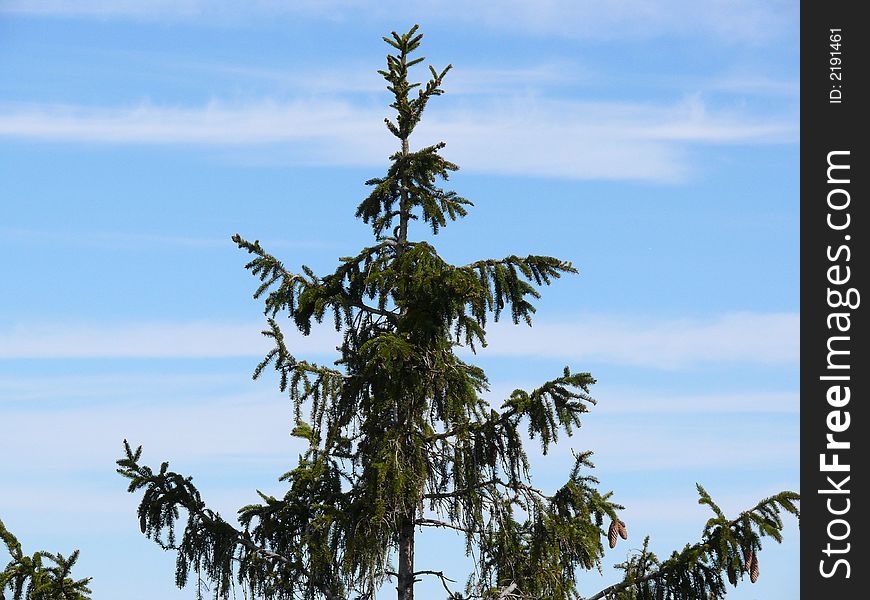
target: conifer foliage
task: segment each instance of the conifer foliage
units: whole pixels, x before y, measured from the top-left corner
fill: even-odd
[[[6,591],[11,592],[13,600],[89,600],[90,596],[89,582],[91,578],[76,580],[71,577],[71,571],[79,556],[79,550],[74,551],[67,559],[62,555],[43,551],[39,551],[29,556],[23,552],[21,544],[13,534],[7,530],[4,524],[0,520],[0,539],[5,545],[11,560],[0,574],[0,600],[6,600]]]
[[[484,371],[457,356],[457,349],[486,346],[486,324],[509,312],[512,322],[530,324],[541,287],[577,270],[569,262],[546,256],[511,256],[450,265],[429,242],[412,239],[412,224],[426,225],[434,234],[465,216],[472,202],[438,186],[458,167],[441,156],[442,143],[412,151],[409,140],[429,101],[440,94],[450,66],[440,71],[430,67],[426,84],[411,83],[409,70],[425,59],[413,56],[423,39],[416,28],[384,39],[393,48],[381,73],[393,98],[394,118],[384,120],[399,144],[385,176],[369,180],[370,193],[358,206],[355,215],[372,228],[373,244],[341,260],[333,273],[319,276],[306,266],[294,273],[256,242],[233,236],[234,242],[252,256],[247,267],[261,282],[253,296],[263,300],[269,328],[263,332],[275,345],[255,370],[255,378],[271,367],[295,406],[293,434],[308,444],[297,465],[281,477],[288,489],[280,499],[260,493],[261,502],[240,508],[236,527],[208,507],[190,478],[170,471],[166,462],[155,471],[141,463],[141,449],[126,444],[118,471],[130,480],[129,491],[143,493],[138,512],[142,533],[177,553],[176,583],[185,586],[192,571],[217,599],[232,595],[238,586],[252,597],[281,600],[371,600],[384,585],[396,585],[398,600],[413,600],[415,582],[433,576],[443,585],[446,599],[515,598],[562,600],[579,598],[577,573],[600,566],[606,540],[611,548],[629,535],[618,505],[590,473],[590,452],[578,453],[565,484],[550,493],[534,486],[523,445],[525,437],[536,439],[545,453],[561,434],[570,436],[594,401],[590,394],[592,375],[567,369],[533,390],[516,390],[497,407],[481,399],[489,384]],[[646,549],[623,565],[624,581],[590,598],[720,598],[724,593],[723,573],[735,583],[747,573],[743,551],[759,552],[761,535],[780,539],[782,509],[796,514],[796,494],[782,493],[729,521],[700,487],[702,501],[716,513],[704,529],[702,541],[661,562]],[[434,527],[464,536],[474,566],[464,585],[439,565],[416,565],[415,542]],[[295,358],[276,319],[285,314],[304,335],[326,318],[344,336],[334,365],[322,365]]]

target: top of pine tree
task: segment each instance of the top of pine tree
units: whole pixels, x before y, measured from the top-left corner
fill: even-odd
[[[386,126],[398,141],[386,175],[369,180],[370,194],[356,207],[356,216],[372,227],[372,244],[340,259],[335,271],[320,276],[307,267],[292,271],[259,244],[235,235],[233,240],[253,257],[246,267],[260,280],[254,296],[264,301],[273,348],[255,370],[255,378],[272,367],[294,405],[292,433],[308,444],[297,465],[281,477],[288,489],[281,499],[261,494],[261,503],[240,508],[236,527],[208,508],[190,479],[169,471],[167,462],[156,471],[140,464],[141,450],[127,446],[118,471],[130,479],[130,491],[144,490],[139,512],[141,531],[178,555],[176,582],[184,586],[192,569],[211,583],[214,597],[229,597],[237,583],[252,595],[272,599],[371,599],[390,580],[396,585],[399,600],[411,600],[420,577],[434,577],[443,585],[446,598],[534,598],[544,600],[579,598],[577,572],[600,567],[605,539],[610,547],[628,533],[609,492],[599,492],[597,480],[588,474],[590,452],[579,452],[563,486],[547,492],[532,482],[524,444],[529,437],[546,451],[562,434],[570,436],[594,401],[590,395],[592,375],[564,368],[534,390],[516,390],[493,406],[481,398],[489,383],[482,369],[459,358],[457,349],[485,346],[487,323],[509,313],[513,323],[530,325],[540,288],[575,270],[570,262],[542,255],[485,258],[461,265],[449,264],[430,243],[414,238],[422,226],[434,234],[466,215],[473,203],[442,186],[458,167],[441,156],[444,143],[412,150],[409,139],[432,98],[440,95],[448,70],[429,67],[427,81],[414,83],[411,70],[425,60],[415,54],[423,38],[416,28],[383,39],[392,47],[382,74],[393,99]],[[780,538],[779,510],[795,511],[796,494],[785,491],[729,521],[701,488],[701,500],[715,509],[700,542],[662,562],[645,549],[623,565],[624,580],[606,591],[610,598],[720,598],[725,592],[723,576],[738,578],[751,569],[761,534]],[[430,527],[451,530],[464,537],[474,567],[470,574],[445,573],[441,565],[415,565],[414,544]],[[304,334],[325,320],[344,335],[334,364],[324,365],[297,359],[286,343],[278,317],[286,317]],[[175,530],[181,509],[186,514],[180,539]]]

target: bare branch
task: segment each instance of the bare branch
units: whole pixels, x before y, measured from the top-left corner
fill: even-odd
[[[475,531],[444,521],[433,519],[421,518],[414,521],[414,525],[433,527],[448,528],[453,529],[467,533],[476,533]]]
[[[435,576],[439,578],[445,590],[448,594],[448,598],[452,598],[455,597],[454,593],[450,589],[447,584],[447,582],[456,583],[455,580],[450,579],[446,577],[442,571],[423,570],[421,571],[416,571],[412,574],[416,577],[418,575],[431,575]]]

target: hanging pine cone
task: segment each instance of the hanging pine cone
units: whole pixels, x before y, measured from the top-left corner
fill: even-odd
[[[759,576],[759,565],[757,557],[753,553],[752,560],[750,568],[750,582],[755,583]]]
[[[737,575],[736,570],[733,566],[729,566],[727,570],[727,575],[729,582],[732,586],[737,586]]]
[[[753,560],[754,554],[751,550],[747,548],[743,548],[744,568],[747,573],[750,572],[750,565]]]
[[[617,542],[617,537],[619,534],[619,527],[617,521],[612,521],[609,528],[608,534],[609,546],[611,549],[615,547]]]
[[[622,521],[620,519],[617,523],[617,531],[619,535],[623,540],[627,540],[628,537],[627,532],[626,524]]]
[[[140,529],[143,534],[146,532],[146,522],[145,513],[140,514]]]

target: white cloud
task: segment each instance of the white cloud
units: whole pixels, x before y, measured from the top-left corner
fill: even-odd
[[[268,82],[280,89],[303,91],[306,95],[355,94],[385,93],[387,83],[372,67],[371,63],[343,61],[339,68],[334,65],[315,67],[289,62],[281,68],[254,66],[239,64],[218,64],[180,60],[161,67],[191,72],[203,72],[214,75]],[[450,97],[469,95],[515,95],[520,91],[536,91],[542,88],[572,86],[587,82],[596,76],[590,69],[568,61],[559,61],[525,66],[500,67],[478,67],[465,65],[451,70],[447,78],[449,82],[446,86]]]
[[[721,414],[744,413],[763,413],[794,414],[799,412],[800,398],[798,392],[778,391],[760,391],[749,389],[724,393],[695,393],[677,392],[668,394],[630,387],[611,386],[600,383],[594,386],[592,396],[599,401],[593,410],[594,414],[614,415],[631,414],[676,414],[680,415],[710,413]],[[516,389],[530,390],[540,385],[543,381],[524,381],[526,382],[498,383],[483,395],[491,404],[497,405],[504,401]]]
[[[0,334],[0,358],[49,358],[146,357],[159,358],[262,356],[273,346],[260,333],[265,327],[265,323],[232,324],[212,322],[193,322],[181,323],[148,322],[143,323],[76,325],[37,325],[17,326]],[[329,326],[317,328],[307,338],[298,333],[289,323],[284,329],[290,349],[304,355],[333,352],[340,339]]]
[[[607,363],[670,369],[713,363],[796,364],[799,356],[799,315],[795,313],[735,313],[701,319],[657,319],[611,315],[586,315],[562,322],[538,321],[533,328],[502,322],[490,325],[487,348],[480,350],[481,356],[515,356],[581,359]],[[185,357],[260,356],[270,348],[269,342],[259,334],[265,324],[256,323],[232,324],[217,322],[148,322],[140,323],[63,325],[59,324],[20,325],[0,333],[0,358]],[[301,354],[332,354],[340,339],[328,324],[313,328],[310,336],[304,337],[288,322],[284,327],[290,349]]]
[[[699,3],[688,0],[625,0],[606,2],[559,0],[486,0],[466,4],[455,0],[385,0],[377,3],[358,0],[298,0],[291,2],[276,0],[78,0],[8,0],[0,8],[0,12],[46,16],[135,19],[140,20],[174,20],[205,19],[221,22],[237,22],[260,18],[305,17],[331,21],[407,23],[418,22],[429,23],[446,22],[522,34],[555,35],[567,38],[596,39],[646,39],[660,36],[687,35],[710,36],[730,43],[761,42],[796,32],[798,24],[797,5],[787,0],[762,2],[747,0],[717,0]]]
[[[37,402],[3,407],[4,435],[0,442],[0,453],[27,458],[4,466],[2,471],[28,473],[45,469],[97,472],[119,455],[121,439],[144,445],[152,461],[172,457],[183,460],[178,469],[224,464],[233,469],[244,469],[246,465],[275,466],[276,471],[303,448],[298,439],[289,437],[293,419],[291,405],[281,393],[262,390],[263,385],[248,384],[253,391],[233,392],[187,390],[183,387],[167,392],[165,383],[136,382],[135,376],[130,385],[139,385],[138,397],[119,398],[119,402],[102,402],[83,406],[72,403],[46,412]],[[650,419],[641,412],[633,416],[600,414],[595,410],[584,419],[584,426],[571,437],[560,436],[560,443],[546,456],[541,455],[537,440],[527,441],[530,458],[540,476],[560,475],[571,466],[571,449],[595,451],[595,461],[601,471],[616,472],[671,469],[714,468],[765,468],[794,465],[798,454],[797,419],[768,418],[763,415],[731,414],[699,421],[697,413],[673,414],[666,419]],[[56,389],[57,397],[65,398],[64,389]]]
[[[11,410],[13,406],[44,406],[79,402],[98,403],[108,401],[115,403],[128,401],[141,402],[145,401],[142,390],[147,389],[149,398],[160,398],[164,401],[174,398],[200,398],[213,397],[216,391],[225,397],[230,389],[241,389],[249,384],[249,373],[228,372],[224,373],[161,373],[159,377],[150,374],[119,372],[49,376],[43,373],[38,377],[24,375],[0,376],[0,407]]]
[[[0,243],[27,244],[47,244],[56,243],[68,245],[97,247],[115,250],[122,248],[146,248],[174,246],[192,249],[225,249],[231,246],[230,236],[220,237],[200,237],[149,233],[96,231],[92,230],[72,233],[45,229],[0,227]],[[271,248],[327,248],[333,245],[323,240],[307,239],[270,239],[267,244]]]
[[[482,356],[532,356],[580,359],[610,363],[668,369],[684,368],[691,365],[724,362],[766,364],[797,364],[799,357],[799,315],[795,313],[734,313],[711,318],[697,319],[658,319],[617,317],[605,315],[589,315],[570,322],[556,323],[539,321],[531,328],[502,322],[489,327],[489,347],[481,351]]]
[[[289,436],[292,425],[292,410],[279,394],[255,393],[239,395],[214,395],[212,399],[193,396],[193,400],[179,398],[176,402],[127,402],[115,405],[106,404],[41,411],[34,407],[4,411],[4,427],[8,433],[0,443],[3,454],[25,456],[27,460],[5,466],[4,470],[22,469],[26,472],[41,469],[96,471],[121,455],[121,441],[126,437],[133,444],[143,444],[154,461],[173,456],[196,464],[204,461],[241,463],[253,459],[279,465],[302,450],[301,441]]]
[[[169,458],[173,470],[192,475],[211,506],[232,517],[237,507],[254,500],[253,487],[277,494],[285,487],[275,479],[294,464],[303,442],[288,435],[293,417],[288,401],[278,393],[240,379],[236,383],[228,373],[201,373],[152,376],[106,372],[93,376],[23,377],[0,380],[13,397],[24,392],[32,402],[2,406],[4,434],[0,439],[0,455],[19,457],[0,464],[0,488],[15,490],[13,494],[0,494],[0,512],[34,524],[28,531],[48,531],[113,533],[132,530],[135,498],[124,492],[124,484],[113,471],[113,461],[120,456],[122,438],[144,446],[143,463],[153,465]],[[797,467],[798,447],[798,419],[771,419],[756,415],[727,415],[702,421],[692,412],[650,419],[645,415],[608,415],[596,408],[572,438],[561,436],[559,444],[543,457],[535,440],[526,440],[536,484],[549,491],[562,483],[573,462],[570,449],[595,449],[596,473],[608,489],[614,480],[631,481],[635,476],[664,478],[696,469],[716,473],[750,470],[763,480],[765,471]],[[662,485],[656,494],[637,497],[620,484],[617,499],[629,506],[625,514],[635,528],[643,521],[696,525],[704,520],[690,484],[674,492],[675,502],[665,501]],[[728,495],[710,488],[728,511],[744,508],[764,494],[730,487]],[[63,400],[62,407],[45,410],[44,401],[52,392]],[[99,399],[96,404],[76,405],[87,393]],[[80,525],[99,515],[97,529]],[[773,489],[793,487],[793,483],[766,487]],[[113,401],[109,400],[117,390],[125,390]]]
[[[655,424],[642,420],[613,422],[606,426],[588,418],[582,429],[574,437],[559,444],[555,452],[565,455],[570,447],[580,450],[592,449],[595,453],[593,459],[600,472],[639,472],[659,470],[758,469],[797,466],[799,450],[798,424],[757,419],[721,418],[715,427],[699,427],[690,417],[685,419],[674,419],[669,425]]]
[[[790,142],[796,140],[795,120],[784,117],[769,118],[708,109],[698,96],[670,105],[558,101],[535,98],[492,99],[466,106],[461,103],[441,107],[419,126],[414,142],[421,145],[447,140],[446,155],[466,170],[481,172],[591,179],[668,181],[682,179],[691,168],[686,151],[688,144],[773,143]],[[75,143],[128,144],[176,144],[233,147],[262,145],[264,160],[304,164],[367,166],[381,165],[395,149],[394,141],[382,124],[386,110],[337,100],[297,100],[236,105],[213,102],[201,107],[161,107],[147,104],[131,108],[90,108],[50,105],[7,105],[0,115],[0,137]]]
[[[800,81],[761,75],[757,73],[747,73],[746,71],[727,74],[713,78],[705,83],[704,88],[714,92],[723,92],[748,96],[752,95],[774,97],[780,97],[797,100],[800,94]]]
[[[798,392],[759,392],[751,390],[718,394],[683,394],[665,395],[625,390],[612,393],[604,386],[596,388],[595,396],[601,400],[594,411],[605,414],[615,414],[651,412],[658,414],[666,413],[675,414],[711,413],[788,413],[795,414],[799,412],[800,398]]]
[[[383,118],[378,111],[366,110],[341,102],[317,101],[297,101],[279,104],[271,102],[242,106],[230,106],[215,102],[201,107],[185,108],[161,107],[145,104],[131,108],[109,109],[93,109],[71,106],[27,106],[20,108],[11,107],[0,119],[0,135],[66,141],[114,143],[143,143],[246,144],[269,143],[312,138],[349,138],[379,130]]]
[[[694,523],[700,529],[706,520],[712,516],[710,508],[697,502],[697,495],[693,495],[695,489],[674,490],[673,495],[662,497],[638,496],[625,498],[620,496],[619,502],[625,505],[626,509],[622,514],[630,521],[652,523],[660,522],[681,523]],[[723,495],[710,490],[716,502],[726,515],[736,516],[739,512],[749,509],[761,499],[788,488],[794,482],[777,485],[770,485],[737,494],[731,493]]]
[[[289,403],[276,392],[223,393],[210,384],[206,390],[172,389],[151,377],[152,384],[130,377],[129,384],[139,388],[127,397],[121,394],[110,403],[105,402],[108,390],[95,389],[94,396],[102,400],[98,405],[78,406],[67,402],[67,391],[56,387],[53,394],[61,396],[63,408],[46,412],[43,404],[2,407],[8,434],[0,442],[1,452],[28,457],[0,468],[2,480],[27,479],[34,472],[82,473],[98,476],[119,454],[123,437],[146,448],[149,463],[173,458],[175,469],[194,473],[212,486],[233,485],[233,476],[252,470],[273,475],[257,485],[275,485],[275,477],[286,470],[302,448],[300,441],[288,435],[293,419]],[[667,419],[647,419],[658,407],[650,406],[636,413],[622,412],[614,417],[598,406],[584,418],[584,425],[572,438],[563,435],[547,456],[542,455],[537,440],[524,440],[538,482],[548,490],[559,486],[573,463],[572,450],[594,450],[598,473],[630,477],[630,473],[661,471],[673,474],[692,471],[749,469],[754,472],[797,467],[799,444],[798,420],[759,415],[723,413],[701,422],[693,411],[667,413]],[[246,386],[263,388],[248,381]]]
[[[695,2],[691,0],[623,0],[612,2],[557,0],[532,1],[522,0],[481,2],[476,14],[464,17],[470,20],[482,21],[492,27],[522,33],[548,34],[576,38],[607,39],[647,39],[660,36],[706,35],[731,42],[760,42],[766,33],[769,38],[778,37],[784,33],[797,30],[798,14],[795,6],[787,2],[760,2],[749,0],[715,0],[711,2]]]

